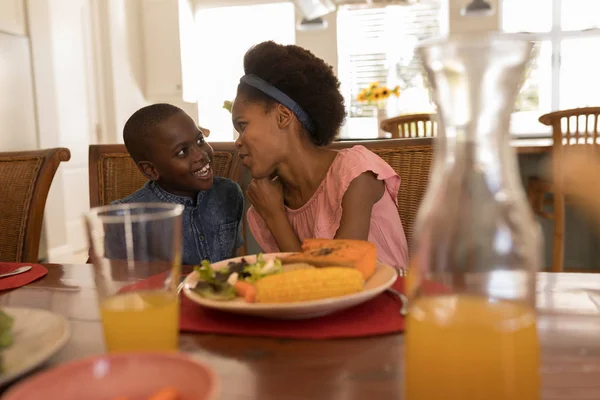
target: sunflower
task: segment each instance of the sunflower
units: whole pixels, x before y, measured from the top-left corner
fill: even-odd
[[[385,100],[389,98],[392,95],[399,96],[400,90],[398,85],[393,90],[384,85],[382,85],[378,82],[371,82],[369,86],[360,90],[356,97],[357,101],[364,103],[370,104],[375,103],[379,106],[385,105]]]

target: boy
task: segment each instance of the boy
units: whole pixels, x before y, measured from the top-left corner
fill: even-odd
[[[205,141],[203,133],[196,125],[191,117],[178,107],[168,104],[154,104],[137,110],[124,125],[123,138],[128,151],[140,170],[149,180],[141,189],[123,199],[117,200],[112,204],[159,202],[180,204],[184,206],[182,218],[183,231],[182,238],[183,247],[182,260],[183,265],[198,265],[203,258],[215,262],[235,256],[237,250],[243,245],[242,232],[243,194],[239,186],[232,180],[213,176],[211,165],[213,151],[210,145]]]

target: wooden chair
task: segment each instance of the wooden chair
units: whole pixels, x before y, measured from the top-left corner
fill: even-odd
[[[112,144],[108,145],[89,145],[89,172],[90,208],[109,204],[113,201],[127,196],[139,189],[146,183],[147,179],[139,170],[127,151],[125,146],[121,144]],[[236,150],[233,142],[210,143],[214,151],[214,156],[212,162],[213,171],[216,176],[227,177],[237,181],[239,172],[239,159],[236,155]]]
[[[60,163],[68,161],[71,155],[67,148],[53,148],[44,150],[0,153],[0,189],[2,193],[0,200],[0,260],[7,262],[24,262],[37,263],[45,204],[50,187]]]
[[[407,138],[430,137],[437,137],[437,129],[436,114],[422,113],[424,114],[410,114],[402,115],[392,118],[387,119],[382,121],[380,127],[383,130],[392,134],[392,138]]]
[[[90,208],[109,204],[113,201],[125,197],[139,189],[147,182],[147,178],[140,171],[123,144],[106,144],[102,145],[89,145],[89,174]],[[210,143],[214,152],[212,163],[213,172],[217,176],[226,177],[239,182],[240,168],[239,159],[236,155],[237,151],[233,142],[216,142]],[[246,253],[246,241],[245,241],[243,254]]]
[[[412,239],[413,229],[417,213],[427,189],[433,158],[433,138],[417,138],[415,139],[392,139],[365,141],[344,141],[336,142],[330,147],[338,149],[351,147],[355,145],[363,145],[377,154],[391,166],[401,176],[401,183],[398,195],[398,209],[410,250]]]
[[[576,109],[562,110],[542,115],[538,120],[543,124],[552,127],[553,144],[551,153],[552,171],[553,181],[533,177],[528,184],[528,197],[534,211],[540,217],[554,220],[552,268],[552,272],[562,272],[564,268],[565,197],[564,185],[569,183],[563,180],[562,154],[565,149],[577,147],[577,148],[588,147],[596,150],[600,149],[599,145],[600,133],[600,107],[589,107]],[[549,203],[553,204],[553,209],[551,213],[545,211],[544,206]],[[554,194],[551,201],[545,200],[547,194]]]

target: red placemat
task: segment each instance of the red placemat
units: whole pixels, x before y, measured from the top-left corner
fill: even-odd
[[[248,336],[264,336],[282,338],[307,339],[322,339],[363,337],[404,332],[404,319],[399,313],[402,303],[396,296],[384,292],[375,298],[354,307],[321,317],[301,320],[275,320],[258,317],[231,314],[203,308],[182,295],[180,322],[181,331],[208,333],[217,333]],[[400,277],[393,286],[397,290],[403,290],[403,281]]]
[[[400,300],[394,295],[384,292],[372,300],[342,311],[329,315],[312,319],[298,320],[275,320],[258,317],[238,315],[204,308],[188,299],[185,295],[181,295],[180,330],[186,332],[226,334],[245,336],[254,336],[303,339],[321,339],[363,337],[395,333],[400,333],[404,331],[404,318],[398,313],[402,305]],[[166,275],[162,274],[123,288],[122,292],[133,290],[157,288],[163,286]],[[398,278],[392,287],[397,290],[403,292],[403,278]]]
[[[48,271],[45,267],[39,264],[23,263],[0,263],[0,274],[9,273],[22,266],[30,266],[33,268],[26,272],[16,275],[4,278],[0,278],[0,291],[5,290],[14,289],[28,284],[46,275]]]

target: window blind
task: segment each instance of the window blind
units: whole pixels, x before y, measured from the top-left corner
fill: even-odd
[[[414,46],[421,40],[436,36],[440,33],[440,0],[422,0],[416,4],[401,6],[397,5],[373,8],[350,6],[341,6],[338,12],[338,37],[339,69],[349,110],[349,117],[373,117],[373,108],[357,102],[356,97],[360,90],[375,80],[386,85],[390,76],[394,76],[394,84],[400,84],[401,90],[418,85],[422,85],[420,63],[414,55]]]

